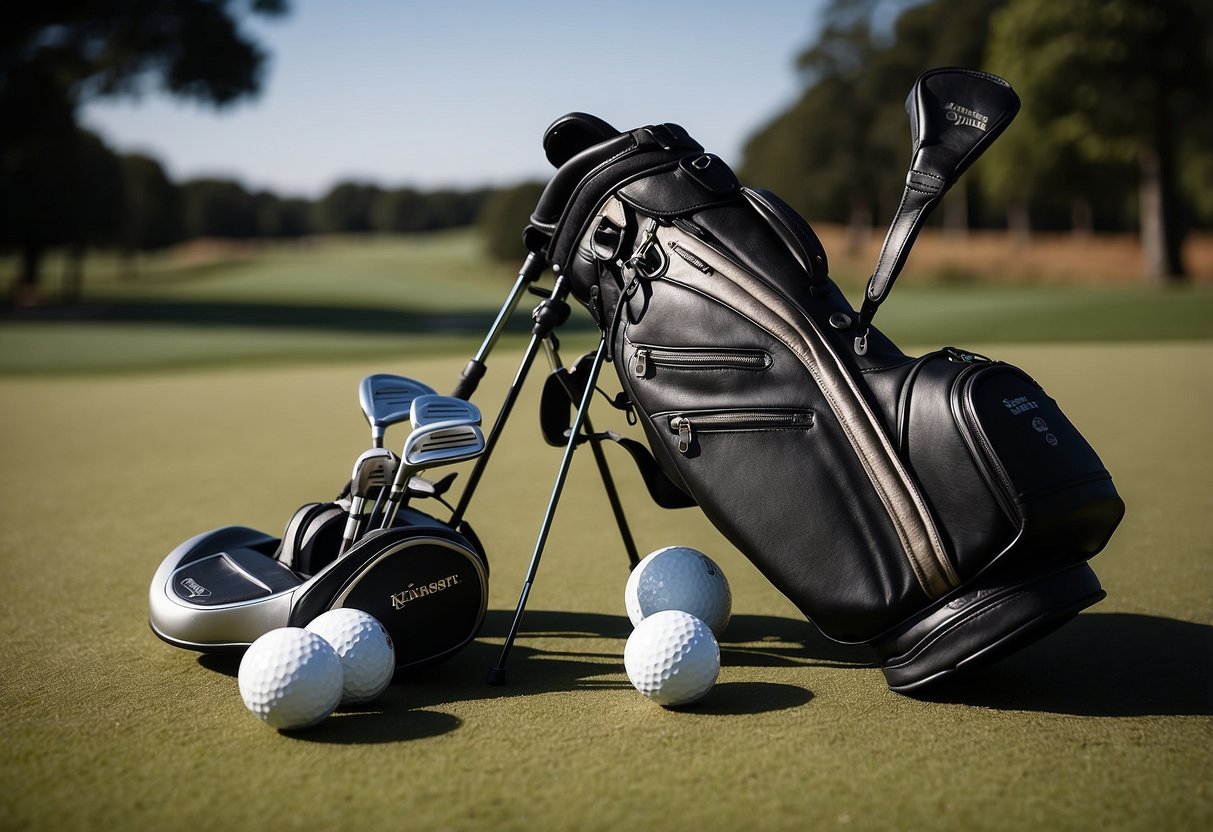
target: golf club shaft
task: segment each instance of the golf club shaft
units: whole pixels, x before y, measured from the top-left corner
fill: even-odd
[[[391,528],[395,521],[400,508],[407,498],[407,477],[404,484],[398,491],[395,484],[392,485],[383,510],[383,518],[378,528],[385,529]],[[410,477],[420,469],[410,470]]]
[[[534,331],[515,377],[509,389],[486,443],[486,448],[470,474],[457,506],[449,522],[452,528],[457,528],[468,507],[499,438],[518,398],[527,375],[541,346],[551,334],[545,331]],[[564,278],[560,276],[553,287],[552,298],[563,302],[568,292]]]
[[[536,576],[539,563],[553,522],[556,509],[571,465],[572,457],[578,443],[578,437],[583,427],[606,351],[607,342],[604,334],[600,341],[577,412],[570,430],[569,437],[552,492],[540,529],[513,621],[496,666],[490,671],[489,682],[500,685],[504,680],[505,664],[520,626],[528,597]]]
[[[351,502],[351,506],[341,542],[338,549],[337,558],[342,557],[358,536],[361,523],[361,512],[365,505],[363,498],[354,497]]]
[[[531,252],[524,261],[513,287],[502,306],[484,341],[478,351],[465,368],[452,394],[456,398],[467,400],[471,398],[486,370],[485,362],[503,331],[519,300],[529,285],[538,279],[547,265],[543,256],[535,252]]]

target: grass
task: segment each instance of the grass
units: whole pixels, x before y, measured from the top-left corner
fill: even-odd
[[[163,555],[186,536],[223,523],[278,530],[295,505],[332,495],[366,438],[352,392],[367,363],[239,368],[118,376],[0,378],[0,449],[7,473],[0,486],[0,550],[5,572],[0,689],[0,829],[160,829],[189,824],[203,829],[338,828],[399,825],[437,829],[739,829],[1199,829],[1213,821],[1210,711],[1213,707],[1213,477],[1210,472],[1213,346],[1207,343],[1023,345],[972,345],[1028,368],[1063,404],[1111,468],[1130,509],[1110,547],[1092,562],[1110,597],[1056,634],[930,701],[891,694],[862,651],[826,643],[694,510],[666,512],[647,504],[635,474],[611,456],[641,552],[674,542],[702,548],[720,561],[734,589],[734,620],[724,638],[721,680],[701,706],[666,712],[631,691],[623,672],[625,560],[589,459],[577,458],[504,689],[482,682],[505,633],[559,453],[541,444],[533,425],[538,384],[529,385],[470,512],[493,562],[490,614],[480,640],[446,665],[396,682],[374,706],[338,714],[314,731],[281,735],[248,716],[238,698],[234,661],[203,658],[158,642],[146,625],[147,583]],[[463,359],[439,356],[405,361],[400,369],[422,379],[454,379]],[[501,353],[478,398],[492,412],[518,353]],[[629,431],[601,409],[598,427]]]
[[[439,353],[469,355],[483,336],[513,280],[510,266],[486,262],[470,232],[452,232],[408,238],[330,239],[311,243],[250,248],[193,248],[146,263],[137,279],[124,278],[120,262],[100,258],[91,264],[81,303],[0,311],[0,375],[146,371],[220,365],[378,360]],[[1207,339],[1213,336],[1213,285],[1194,285],[1163,290],[1138,285],[1114,285],[1097,288],[1067,284],[946,283],[938,273],[910,271],[879,315],[878,325],[900,343],[1050,342]],[[593,325],[579,309],[565,329],[588,332]],[[526,333],[528,316],[519,314],[510,332]],[[853,286],[847,292],[854,301],[861,291]]]
[[[674,543],[702,548],[721,563],[734,591],[734,619],[723,640],[721,680],[701,705],[679,712],[660,709],[633,692],[623,672],[625,559],[591,463],[576,459],[503,689],[483,683],[505,635],[559,457],[535,430],[539,380],[529,383],[469,512],[492,560],[489,616],[478,641],[445,665],[399,680],[371,707],[339,713],[314,731],[282,735],[253,720],[240,703],[233,660],[199,656],[161,644],[146,627],[148,582],[163,556],[185,537],[219,525],[242,524],[277,534],[296,505],[333,496],[367,439],[353,391],[365,373],[392,369],[443,386],[455,379],[512,277],[482,263],[467,236],[441,235],[409,244],[381,239],[366,249],[336,240],[309,250],[229,251],[147,264],[138,282],[123,282],[118,264],[100,265],[80,307],[9,311],[0,321],[0,553],[6,599],[0,607],[0,829],[322,829],[401,825],[437,829],[1015,829],[1200,829],[1213,823],[1213,425],[1213,353],[1210,290],[949,285],[907,274],[879,323],[906,345],[952,342],[1022,365],[1047,388],[1101,453],[1129,507],[1125,522],[1094,566],[1110,597],[1052,636],[928,700],[893,695],[863,650],[828,643],[695,510],[663,511],[649,504],[637,475],[608,450],[641,553]],[[519,356],[516,337],[501,344],[477,398],[491,421]],[[597,408],[595,427],[638,435],[605,407]],[[567,357],[590,343],[593,334],[574,326],[565,335]]]

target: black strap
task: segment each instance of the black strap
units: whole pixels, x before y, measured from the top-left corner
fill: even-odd
[[[635,440],[624,437],[614,432],[608,431],[593,436],[612,440],[630,454],[637,467],[651,499],[660,507],[668,509],[687,508],[696,506],[697,502],[671,479],[660,466],[647,447]]]
[[[571,370],[562,367],[552,372],[546,380],[541,393],[540,410],[541,431],[547,444],[559,447],[566,445],[571,424],[570,409],[573,402],[579,400],[584,390],[584,362],[594,357],[593,353],[580,357]],[[669,509],[693,507],[698,504],[666,474],[647,447],[639,442],[611,431],[605,431],[579,437],[579,442],[608,440],[616,443],[632,457],[651,498],[658,506]]]

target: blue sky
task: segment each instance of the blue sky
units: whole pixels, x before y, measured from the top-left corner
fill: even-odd
[[[573,109],[593,113],[624,129],[661,121],[679,122],[710,150],[737,164],[746,137],[793,100],[799,91],[793,59],[814,37],[823,0],[703,0],[693,3],[555,0],[453,0],[449,2],[368,0],[295,0],[292,13],[284,19],[249,23],[273,57],[261,97],[222,112],[174,100],[151,90],[140,99],[90,103],[82,120],[120,151],[141,150],[160,158],[175,179],[214,174],[238,178],[249,186],[314,197],[343,178],[366,178],[385,185],[460,186],[509,183],[550,174],[540,146],[542,131],[556,117]]]

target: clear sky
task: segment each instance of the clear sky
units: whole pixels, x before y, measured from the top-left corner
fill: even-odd
[[[791,102],[800,91],[793,61],[815,35],[823,0],[702,0],[690,3],[637,0],[497,0],[295,0],[289,17],[249,23],[272,56],[261,96],[220,112],[151,91],[138,101],[114,100],[87,105],[82,120],[120,151],[145,151],[161,160],[175,180],[210,174],[234,177],[251,187],[268,187],[284,195],[318,196],[341,178],[364,178],[389,186],[465,186],[510,183],[551,174],[539,144],[545,127],[556,117],[574,109],[598,115],[622,129],[663,121],[680,123],[709,150],[736,164],[747,136]]]

